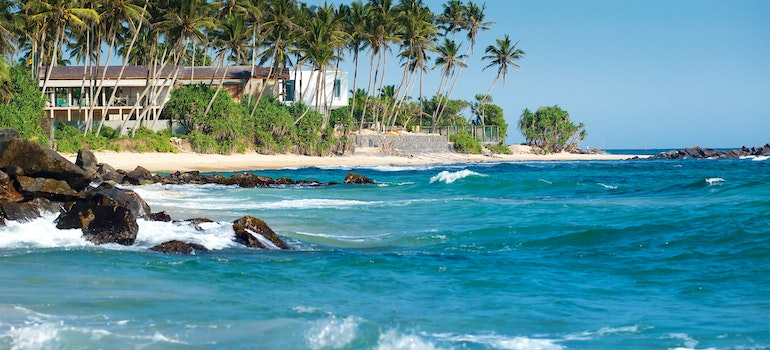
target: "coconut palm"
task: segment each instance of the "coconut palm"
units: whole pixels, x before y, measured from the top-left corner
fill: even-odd
[[[352,91],[358,91],[357,84],[357,80],[359,65],[359,55],[364,46],[364,27],[366,11],[365,6],[361,0],[358,0],[351,3],[344,13],[345,19],[343,23],[350,38],[348,44],[348,48],[352,55],[354,65],[353,82],[353,86]],[[356,106],[356,100],[354,97],[351,101],[350,117],[353,117]]]
[[[217,51],[217,56],[222,66],[227,56],[229,61],[238,64],[245,64],[247,53],[247,44],[250,38],[251,34],[244,22],[243,17],[239,16],[231,16],[220,22],[219,26],[214,33],[214,37],[213,44]],[[221,80],[204,113],[209,112],[217,96],[222,89],[229,66],[229,63],[225,68]]]
[[[14,1],[10,0],[0,0],[0,56],[5,56],[10,58],[13,53],[17,50],[18,41],[17,37],[20,17],[17,11],[17,7]]]
[[[444,100],[448,101],[451,93],[446,95],[441,94],[444,88],[454,74],[456,69],[466,67],[467,65],[464,61],[466,55],[458,53],[462,45],[457,45],[454,41],[448,38],[444,38],[444,42],[436,48],[438,56],[435,61],[435,68],[441,67],[442,77],[440,81],[438,90],[437,97],[442,96]],[[434,127],[446,106],[446,103],[441,103],[442,99],[438,99],[438,103],[437,108],[434,110],[432,118]]]
[[[44,96],[51,73],[53,67],[57,61],[57,55],[60,50],[60,45],[64,42],[66,30],[71,28],[78,29],[84,29],[87,25],[87,21],[99,22],[99,15],[95,10],[81,7],[78,1],[72,0],[31,0],[24,5],[27,12],[29,21],[37,22],[40,26],[41,32],[40,37],[42,41],[48,38],[47,33],[54,32],[54,35],[51,41],[52,46],[50,63],[42,87],[41,96]],[[44,42],[42,46],[46,46]]]
[[[285,68],[285,64],[290,61],[288,47],[288,40],[297,28],[295,18],[298,12],[296,0],[272,0],[265,4],[264,18],[263,25],[267,34],[268,49],[262,52],[262,63],[266,62],[269,53],[271,63],[269,72],[262,85],[255,104],[251,114],[254,114],[261,98],[266,90],[267,81],[270,79],[275,70]]]
[[[486,55],[482,57],[482,60],[486,60],[490,62],[484,69],[485,69],[497,66],[497,73],[495,78],[488,89],[485,95],[485,99],[487,99],[493,87],[498,80],[502,79],[502,84],[505,85],[508,70],[513,66],[517,71],[521,68],[516,61],[520,60],[525,54],[525,52],[517,48],[518,42],[511,45],[511,41],[508,35],[506,34],[503,39],[496,39],[496,45],[489,45],[485,51]]]

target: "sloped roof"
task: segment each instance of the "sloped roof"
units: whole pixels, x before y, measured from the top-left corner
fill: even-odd
[[[253,75],[251,74],[252,66],[228,66],[226,73],[226,79],[246,79],[250,77],[263,79],[267,77],[270,72],[271,79],[288,79],[290,74],[287,68],[278,74],[265,67],[253,67],[254,71]],[[58,66],[52,68],[51,73],[50,80],[80,80],[86,77],[90,77],[94,76],[101,77],[105,66],[93,67],[87,67],[84,74],[84,66]],[[177,79],[190,79],[194,73],[195,79],[203,79],[207,77],[221,77],[225,72],[225,67],[219,67],[203,66],[199,67],[181,66],[177,74]],[[153,67],[144,65],[127,65],[123,72],[122,79],[146,79]],[[122,66],[107,66],[105,77],[107,79],[117,79],[120,74]],[[168,66],[162,70],[161,78],[171,77],[175,71],[174,67]],[[45,78],[48,67],[43,67],[39,73],[39,79]]]

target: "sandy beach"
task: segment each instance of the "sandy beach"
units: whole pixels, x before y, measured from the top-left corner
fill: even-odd
[[[99,162],[108,164],[117,169],[132,170],[139,165],[154,172],[193,171],[230,171],[275,169],[318,166],[363,166],[416,165],[469,162],[504,162],[527,161],[576,161],[599,160],[621,160],[633,157],[633,155],[589,154],[581,154],[561,153],[545,155],[533,154],[527,146],[511,146],[513,155],[469,155],[449,152],[406,155],[395,155],[383,153],[379,148],[358,148],[353,155],[318,157],[287,154],[277,155],[265,155],[252,152],[241,154],[222,155],[218,154],[201,154],[190,152],[168,153],[140,153],[103,151],[94,153]],[[76,154],[62,154],[68,159],[75,162]]]

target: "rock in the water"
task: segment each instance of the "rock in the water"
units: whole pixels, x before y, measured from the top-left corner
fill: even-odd
[[[194,243],[189,243],[177,240],[174,240],[166,242],[157,245],[150,248],[151,250],[168,254],[195,254],[196,251],[209,251],[206,247],[202,245]]]
[[[193,218],[191,219],[185,220],[185,221],[190,223],[196,230],[197,231],[203,231],[203,228],[199,225],[202,223],[213,223],[214,221],[208,218]]]
[[[92,179],[83,169],[68,160],[49,148],[36,143],[15,138],[10,140],[4,148],[2,155],[0,155],[0,169],[12,166],[17,166],[21,168],[26,176],[48,178],[66,181],[71,188],[76,191],[81,191],[89,185]]]
[[[125,177],[125,181],[126,181],[133,185],[138,185],[152,183],[154,182],[154,178],[151,172],[147,169],[138,165],[133,171],[127,173]]]
[[[81,228],[84,238],[96,244],[115,243],[126,245],[133,245],[138,231],[138,226],[136,219],[150,213],[149,207],[135,192],[111,187],[107,185],[98,187],[85,193],[83,198],[65,205],[64,211],[56,220],[59,229]]]
[[[275,185],[275,180],[269,177],[262,176],[256,175],[252,173],[236,173],[231,176],[229,180],[230,184],[235,184],[241,187],[248,188],[261,187],[265,187]]]
[[[250,247],[266,249],[293,249],[288,245],[262,220],[251,216],[246,216],[237,220],[233,223],[233,227],[237,240],[243,244]]]
[[[367,177],[357,174],[352,173],[348,173],[345,178],[344,181],[345,184],[375,184],[375,182],[371,179]]]
[[[0,201],[0,218],[3,218],[14,221],[27,222],[41,217],[41,208],[39,204],[35,202],[14,202]]]
[[[153,221],[171,222],[172,220],[170,216],[167,212],[163,211],[155,213],[150,213],[147,217],[148,220]]]
[[[66,201],[73,200],[79,195],[65,181],[46,178],[35,178],[24,176],[18,176],[17,181],[19,184],[19,191],[28,197],[42,197],[59,201]]]
[[[13,181],[8,175],[8,174],[0,170],[0,201],[19,201],[24,198],[17,190],[14,185]]]

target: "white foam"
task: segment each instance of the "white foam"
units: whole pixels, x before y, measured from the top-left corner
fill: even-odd
[[[599,185],[607,189],[609,189],[613,190],[619,188],[616,186],[609,185],[602,183],[596,183]]]
[[[7,221],[5,227],[0,227],[0,248],[44,248],[63,247],[67,248],[89,246],[93,246],[93,244],[84,239],[80,229],[69,229],[63,230],[57,229],[54,221],[59,214],[54,213],[47,213],[40,218],[27,222]]]
[[[447,171],[443,171],[434,176],[430,179],[430,183],[439,182],[443,182],[449,184],[461,179],[472,176],[479,176],[483,177],[487,176],[470,170],[465,169],[459,171],[453,172]]]
[[[715,178],[708,178],[704,180],[710,185],[716,185],[721,184],[725,182],[725,179],[721,178],[713,177]]]
[[[632,325],[634,326],[616,327],[604,327],[598,330],[594,331],[586,331],[578,333],[568,335],[563,338],[566,340],[589,340],[604,336],[617,334],[628,333],[639,333],[642,328],[638,325]]]
[[[379,336],[378,343],[375,349],[384,350],[404,349],[421,350],[429,350],[438,349],[435,345],[416,335],[408,335],[402,334],[394,330],[389,330]]]
[[[757,156],[753,158],[752,161],[764,161],[770,158],[769,156]]]
[[[351,343],[357,337],[360,319],[352,316],[341,319],[333,315],[329,317],[314,322],[313,326],[306,332],[306,339],[311,349],[318,349],[331,348],[336,349],[344,347]]]
[[[211,250],[218,250],[241,246],[234,239],[234,234],[231,223],[212,222],[210,223],[202,223],[197,225],[204,230],[198,232],[193,225],[187,222],[177,222],[179,223],[166,222],[148,221],[140,219],[136,221],[139,225],[139,230],[134,247],[144,249],[154,246],[161,243],[173,240],[179,240],[190,243],[195,243],[200,244]]]
[[[284,200],[276,202],[254,204],[255,208],[274,209],[310,209],[333,208],[345,209],[358,206],[376,204],[379,202],[370,202],[354,200],[317,199],[296,199],[294,200]]]
[[[484,346],[498,349],[523,350],[561,350],[566,348],[564,346],[557,344],[557,340],[540,338],[533,338],[522,336],[516,336],[512,337],[500,335],[492,333],[492,334],[475,335],[467,334],[463,335],[443,334],[437,334],[433,336],[454,342],[462,342],[479,344]]]

